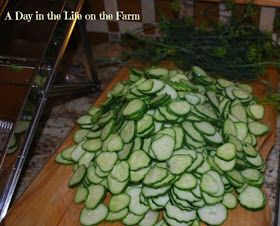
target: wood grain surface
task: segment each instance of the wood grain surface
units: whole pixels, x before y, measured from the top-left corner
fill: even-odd
[[[74,204],[73,201],[75,190],[68,187],[68,181],[72,173],[72,167],[60,165],[54,162],[55,155],[73,142],[72,138],[75,128],[62,145],[44,167],[21,197],[15,202],[1,225],[10,226],[79,226],[79,215],[83,205]],[[269,226],[271,211],[268,203],[263,211],[252,212],[248,211],[238,206],[235,210],[229,211],[228,220],[222,225],[231,226]],[[277,111],[270,106],[266,106],[264,122],[271,127],[271,133],[259,140],[259,147],[263,157],[266,158],[275,143],[276,135],[276,123]],[[128,75],[128,68],[123,68],[104,91],[95,103],[96,106],[100,105],[106,98],[106,95],[117,82],[127,79]],[[264,79],[270,82],[272,88],[275,89],[278,84],[278,72],[272,69],[270,69]],[[262,97],[266,91],[260,82],[253,83],[254,93],[258,96]],[[101,224],[103,226],[119,226],[123,224],[119,223],[110,223],[106,222]]]

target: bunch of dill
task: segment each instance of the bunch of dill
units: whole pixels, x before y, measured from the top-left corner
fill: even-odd
[[[210,28],[205,26],[195,27],[191,18],[186,17],[180,19],[168,20],[162,17],[159,25],[161,36],[157,38],[150,38],[127,32],[124,43],[132,48],[134,51],[125,52],[123,56],[126,59],[148,59],[151,63],[155,64],[163,60],[170,60],[176,63],[178,67],[187,70],[194,65],[200,66],[211,74],[220,75],[232,80],[253,80],[265,72],[267,65],[280,65],[280,56],[279,45],[272,40],[271,34],[260,31],[258,27],[253,24],[251,19],[255,12],[254,6],[249,4],[246,9],[243,18],[236,17],[234,11],[236,10],[235,5],[228,3],[227,8],[231,13],[227,23],[219,24]]]

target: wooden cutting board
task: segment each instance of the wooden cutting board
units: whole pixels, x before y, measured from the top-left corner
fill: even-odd
[[[74,204],[73,201],[75,190],[68,187],[68,181],[72,173],[72,167],[60,165],[54,162],[55,155],[73,142],[72,138],[75,128],[73,131],[44,167],[21,197],[12,206],[2,224],[6,226],[79,226],[79,215],[83,205]],[[264,210],[256,212],[247,211],[239,206],[235,210],[229,211],[229,215],[227,220],[223,225],[230,226],[269,226],[271,211],[268,203]],[[263,157],[266,158],[275,143],[276,135],[276,125],[277,111],[270,106],[265,106],[265,115],[264,122],[270,126],[271,130],[270,134],[260,139],[259,147]],[[106,95],[112,88],[118,82],[128,78],[128,68],[123,68],[104,91],[95,103],[98,107],[106,98]],[[277,89],[278,83],[278,72],[273,69],[269,69],[267,74],[263,78],[271,85],[272,89]],[[258,81],[253,84],[255,94],[259,96],[264,96],[265,91],[263,85]],[[104,226],[112,225],[117,226],[123,225],[120,223],[105,223],[100,224]]]

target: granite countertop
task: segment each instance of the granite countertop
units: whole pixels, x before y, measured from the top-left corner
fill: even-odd
[[[275,216],[276,198],[277,187],[278,181],[277,183],[278,177],[278,163],[279,159],[280,143],[280,114],[278,114],[277,121],[277,128],[276,143],[269,156],[268,157],[266,166],[267,166],[265,173],[265,183],[264,185],[267,196],[268,202],[271,208],[272,220],[271,224],[272,222],[273,224],[274,214]]]
[[[90,94],[90,95],[83,97],[72,99],[63,98],[59,100],[55,99],[50,99],[47,104],[46,109],[51,109],[43,115],[37,134],[35,138],[18,184],[15,196],[15,200],[21,195],[44,165],[75,126],[75,122],[78,117],[87,111],[87,110],[97,97],[97,94]],[[277,122],[277,136],[276,143],[267,161],[267,168],[265,174],[265,188],[268,201],[272,210],[272,218],[274,218],[275,202],[276,197],[278,164],[280,145],[280,115],[278,115]],[[102,86],[104,87],[116,73],[119,68],[115,67],[106,67],[97,71],[101,78]],[[100,53],[99,49],[96,53]]]
[[[46,104],[45,111],[41,119],[34,139],[22,171],[22,173],[17,186],[14,197],[15,197],[14,201],[22,194],[38,173],[57,149],[61,145],[68,135],[75,127],[77,118],[86,112],[98,97],[97,92],[86,96],[77,98],[69,97],[50,98]],[[98,69],[98,74],[102,75],[101,82],[102,89],[106,86],[117,72],[120,68],[111,66],[106,68]]]

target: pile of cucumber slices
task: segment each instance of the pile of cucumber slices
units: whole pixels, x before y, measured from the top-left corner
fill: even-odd
[[[227,212],[236,207],[238,203],[246,209],[254,211],[264,208],[266,200],[261,188],[264,182],[265,163],[257,149],[257,137],[269,133],[269,127],[260,121],[264,115],[264,107],[256,102],[249,85],[236,83],[223,79],[210,78],[203,69],[194,66],[190,72],[154,67],[144,70],[130,69],[130,80],[118,83],[108,95],[108,100],[99,107],[91,107],[86,115],[81,116],[77,121],[80,126],[74,136],[74,144],[57,155],[56,161],[66,165],[73,165],[74,171],[68,186],[77,188],[74,202],[83,203],[84,207],[80,215],[80,223],[86,226],[99,224],[104,221],[121,221],[125,225],[153,226],[198,226],[201,221],[209,225],[221,225],[227,218]]]

